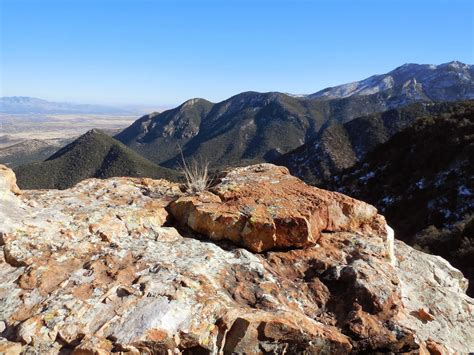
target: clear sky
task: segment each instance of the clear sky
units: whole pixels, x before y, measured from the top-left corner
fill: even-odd
[[[277,91],[295,93],[311,93],[327,87],[365,78],[373,74],[387,72],[406,62],[438,64],[456,59],[470,64],[474,64],[474,0],[201,0],[1,0],[1,96],[33,96],[52,100],[94,103],[133,103],[159,105],[173,105],[193,97],[203,97],[217,102],[242,91]]]

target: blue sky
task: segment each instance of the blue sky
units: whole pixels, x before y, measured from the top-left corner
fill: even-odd
[[[470,0],[312,0],[40,0],[1,0],[1,96],[33,96],[53,100],[95,103],[173,105],[193,97],[203,97],[217,102],[242,91],[278,91],[296,93],[311,93],[327,87],[365,78],[373,74],[387,72],[406,62],[438,64],[456,59],[470,64],[474,63],[474,1]]]

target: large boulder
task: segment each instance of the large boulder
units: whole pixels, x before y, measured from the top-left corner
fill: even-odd
[[[6,166],[0,164],[0,191],[4,194],[8,193],[12,193],[17,195],[21,193],[21,192],[17,185],[16,181],[16,177],[13,171]]]
[[[191,230],[183,230],[169,211],[186,199],[178,185],[162,180],[116,178],[105,180],[88,179],[68,190],[25,191],[17,196],[7,184],[0,185],[14,207],[0,210],[7,219],[0,219],[0,350],[6,354],[39,353],[107,354],[113,352],[157,354],[171,352],[208,353],[334,353],[365,352],[466,353],[474,349],[474,302],[464,294],[466,282],[461,273],[440,258],[427,255],[398,242],[393,255],[387,226],[373,208],[344,196],[310,188],[286,175],[285,171],[271,166],[258,166],[228,173],[210,193],[196,196],[201,199],[207,196],[226,207],[225,185],[243,193],[235,201],[244,201],[245,196],[256,206],[260,203],[277,203],[265,193],[254,199],[260,187],[271,188],[264,181],[283,181],[288,184],[288,195],[281,189],[274,195],[287,202],[293,217],[297,216],[296,190],[301,193],[301,216],[307,217],[312,209],[309,200],[314,197],[315,206],[329,206],[326,227],[316,231],[311,242],[254,254],[239,240],[218,241],[206,239]],[[347,210],[336,206],[351,206]]]
[[[387,236],[388,230],[384,219],[373,206],[338,193],[324,190],[309,186],[300,180],[290,175],[286,168],[268,164],[260,164],[247,167],[234,169],[223,174],[216,185],[209,191],[192,196],[183,196],[170,205],[170,211],[181,224],[189,227],[194,231],[205,235],[214,240],[227,239],[254,252],[260,252],[269,250],[312,246],[317,242],[323,232],[349,231]]]
[[[0,226],[4,227],[0,229],[0,244],[5,233],[16,229],[18,224],[20,223],[20,216],[23,214],[24,204],[19,197],[21,192],[16,183],[16,177],[13,171],[7,167],[0,164]]]

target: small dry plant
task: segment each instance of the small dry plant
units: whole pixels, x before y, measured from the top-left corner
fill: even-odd
[[[209,163],[201,158],[199,161],[193,159],[189,162],[187,162],[180,147],[182,161],[181,168],[186,180],[185,184],[186,192],[193,194],[205,191],[210,187],[212,181],[209,176],[209,170],[208,172]]]

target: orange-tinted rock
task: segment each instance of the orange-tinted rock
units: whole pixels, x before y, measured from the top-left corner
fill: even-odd
[[[107,354],[111,352],[134,354],[173,353],[354,353],[446,351],[468,352],[474,346],[474,301],[465,295],[466,284],[462,274],[440,258],[424,254],[398,242],[393,255],[390,230],[370,206],[339,195],[309,187],[289,176],[279,167],[260,165],[227,173],[213,191],[196,196],[183,196],[178,185],[162,180],[115,178],[106,180],[89,179],[68,190],[25,191],[19,196],[5,189],[0,212],[0,338],[0,349],[45,354],[72,352],[76,354]],[[311,229],[310,211],[312,202],[322,214],[316,213],[317,226],[322,225],[316,244],[303,242]],[[177,227],[176,219],[203,233],[210,231],[214,239],[226,238],[225,244],[203,239],[198,234]],[[264,253],[253,254],[249,250],[259,250],[275,244],[280,238],[286,243],[294,243],[283,250],[273,246]],[[430,312],[434,320],[422,321],[416,315],[419,308]],[[178,199],[182,207],[175,210],[175,218],[169,218],[170,203]],[[268,194],[273,185],[287,188],[276,190],[273,197]],[[279,213],[278,203],[292,208]],[[301,214],[296,201],[301,201]]]
[[[217,185],[207,192],[194,196],[181,197],[170,205],[170,210],[177,220],[197,232],[206,235],[215,240],[227,239],[244,246],[254,252],[285,248],[306,247],[316,244],[322,232],[353,231],[382,235],[386,234],[386,225],[383,217],[377,214],[377,210],[372,206],[344,195],[308,186],[300,180],[290,175],[287,169],[269,164],[262,164],[243,168],[237,168],[224,174]]]
[[[430,313],[426,311],[422,308],[419,308],[415,313],[418,318],[423,321],[430,321],[434,320],[434,318]]]
[[[73,355],[105,355],[110,354],[113,347],[112,342],[106,339],[99,338],[95,337],[86,337],[72,352]]]
[[[4,194],[6,192],[11,192],[17,195],[21,194],[21,192],[16,183],[16,177],[13,171],[4,165],[0,164],[0,193]]]
[[[21,343],[8,341],[4,339],[0,338],[0,354],[7,355],[17,355],[21,354],[22,350],[22,346]]]
[[[449,352],[443,345],[436,342],[430,339],[426,342],[426,347],[429,352],[430,355],[442,355],[449,354]]]
[[[241,312],[229,312],[221,321],[219,325],[221,332],[218,340],[218,346],[226,353],[244,353],[248,354],[265,353],[299,353],[303,352],[312,353],[319,353],[323,351],[330,353],[348,353],[352,348],[350,339],[339,332],[336,328],[326,327],[317,322],[292,317],[292,314],[270,315],[257,311],[246,313],[242,310]]]

